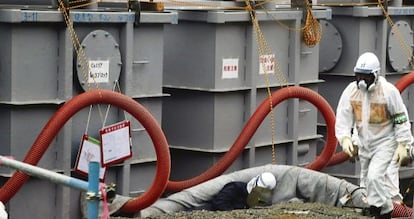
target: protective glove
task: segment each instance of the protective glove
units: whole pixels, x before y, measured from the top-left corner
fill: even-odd
[[[354,158],[353,157],[358,155],[358,151],[356,145],[355,147],[350,137],[344,137],[341,142],[341,146],[342,146],[344,152],[349,155],[350,158]]]
[[[397,163],[398,161],[399,166],[407,166],[411,161],[411,159],[408,152],[408,148],[406,147],[406,143],[399,143],[397,148],[394,154],[393,160],[394,159]]]

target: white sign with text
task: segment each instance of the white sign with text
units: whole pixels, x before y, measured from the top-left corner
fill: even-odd
[[[130,127],[130,121],[125,121],[109,126],[105,127],[100,130],[101,140],[102,166],[106,166],[111,164],[120,162],[132,156],[131,142]]]
[[[274,74],[275,72],[275,55],[273,54],[269,54],[267,55],[262,55],[260,56],[259,65],[259,74],[263,75],[264,74]]]
[[[84,135],[81,142],[75,166],[75,171],[83,175],[88,175],[89,167],[89,162],[93,161],[98,162],[99,162],[101,166],[101,155],[100,144],[99,140],[93,138],[86,135]],[[104,179],[106,168],[104,167],[100,167],[99,176],[99,177],[102,182]]]
[[[230,58],[228,59],[223,59],[222,62],[222,79],[229,79],[238,78],[238,71],[239,67],[238,65],[239,59],[237,58]]]
[[[89,69],[90,71],[88,77],[88,83],[108,83],[109,81],[109,60],[90,60],[89,63]]]

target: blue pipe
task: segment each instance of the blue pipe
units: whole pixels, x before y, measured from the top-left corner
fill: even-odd
[[[88,219],[98,219],[99,197],[99,174],[100,164],[97,162],[89,162],[89,170],[88,179],[89,183],[80,179],[74,178],[32,165],[2,156],[0,156],[0,165],[8,167],[19,170],[33,176],[50,181],[58,184],[62,184],[76,189],[82,190],[87,192],[87,201]]]
[[[97,162],[90,161],[89,164],[88,178],[89,184],[88,188],[87,205],[87,211],[88,219],[98,219],[99,199],[99,195],[98,197],[99,191],[99,172],[100,164]]]
[[[85,191],[88,191],[88,182],[75,178],[74,178],[61,174],[45,169],[12,159],[0,155],[0,165],[8,167],[19,170],[33,176],[50,181],[58,184],[62,184],[67,186]]]

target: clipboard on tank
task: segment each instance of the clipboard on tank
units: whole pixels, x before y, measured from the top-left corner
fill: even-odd
[[[126,120],[103,128],[100,130],[101,148],[101,163],[103,167],[114,164],[119,163],[131,157],[132,157],[131,137],[130,122]]]
[[[89,136],[86,134],[84,134],[80,143],[80,145],[75,165],[74,171],[82,175],[87,176],[88,176],[89,164],[90,161],[93,161],[101,163],[101,147],[100,142],[99,140]],[[99,178],[101,182],[103,182],[105,177],[106,169],[106,168],[101,165],[99,173]]]

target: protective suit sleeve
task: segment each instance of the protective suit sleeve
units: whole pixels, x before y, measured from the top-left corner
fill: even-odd
[[[351,131],[354,125],[354,119],[353,110],[351,105],[350,98],[351,92],[356,88],[356,84],[357,83],[353,82],[346,87],[342,93],[337,106],[336,115],[335,131],[338,141],[341,142],[345,138],[351,138]]]
[[[397,88],[394,85],[390,84],[386,88],[385,93],[387,96],[387,101],[389,106],[389,110],[394,123],[395,136],[398,143],[403,144],[408,144],[412,142],[413,138],[411,132],[411,125],[410,123],[407,109]]]

